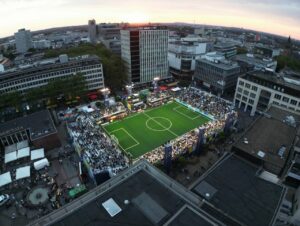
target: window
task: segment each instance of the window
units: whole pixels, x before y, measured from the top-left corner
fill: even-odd
[[[256,86],[252,86],[252,90],[255,91],[257,91],[257,87]]]
[[[246,88],[250,89],[251,85],[247,83],[245,86]]]
[[[284,98],[283,96],[282,101],[288,103],[289,102],[289,98],[285,97]]]
[[[275,99],[281,100],[281,95],[277,94],[275,94]]]
[[[243,89],[239,87],[238,88],[238,92],[242,93],[242,91]]]
[[[297,101],[292,99],[290,102],[292,106],[293,105],[296,106],[297,105]]]
[[[245,90],[244,89],[244,93],[247,97],[249,94],[249,92]]]
[[[249,98],[249,102],[248,100],[249,104],[254,104],[254,100],[250,99]]]
[[[241,94],[237,94],[236,97],[236,98],[240,99],[238,98],[241,98]]]
[[[242,100],[246,102],[247,102],[247,97],[245,97],[243,96]]]
[[[244,86],[244,82],[243,81],[239,81],[239,85]]]
[[[250,97],[253,98],[257,97],[256,96],[254,93],[250,93]]]

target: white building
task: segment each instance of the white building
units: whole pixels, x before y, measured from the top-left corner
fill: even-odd
[[[82,56],[69,59],[66,55],[61,55],[60,58],[56,58],[48,59],[41,61],[35,63],[31,65],[21,65],[18,69],[10,70],[1,74],[0,79],[0,94],[15,91],[25,92],[30,89],[40,87],[48,84],[48,82],[55,79],[66,78],[73,76],[79,73],[83,75],[86,80],[88,90],[96,90],[104,88],[104,82],[103,69],[100,60],[97,56]]]
[[[47,49],[51,47],[51,41],[43,39],[44,40],[39,40],[33,41],[33,48],[38,49]]]
[[[95,42],[96,44],[97,38],[97,29],[96,22],[93,18],[93,20],[89,20],[88,23],[88,30],[90,42],[94,44]]]
[[[20,29],[13,35],[15,36],[16,48],[18,53],[26,53],[31,47],[32,49],[32,43],[31,34],[30,30],[26,30],[23,28],[24,29]]]
[[[263,112],[267,110],[270,106],[275,105],[280,108],[290,111],[297,114],[300,114],[300,75],[292,73],[285,73],[280,75],[275,73],[271,71],[253,71],[239,77],[237,84],[234,100],[235,105],[244,110],[249,111],[251,115],[254,115],[256,111]]]
[[[141,84],[151,82],[156,77],[163,79],[169,77],[168,74],[168,30],[162,27],[137,27],[135,28],[124,28],[121,32],[121,52],[122,58],[126,64],[128,76],[128,82],[139,83]]]
[[[182,40],[180,41],[170,41],[169,44],[168,59],[170,72],[172,76],[177,77],[191,78],[194,73],[195,69],[196,61],[198,59],[200,59],[201,55],[205,54],[207,52],[207,48],[208,44],[206,42],[194,41],[186,41]]]

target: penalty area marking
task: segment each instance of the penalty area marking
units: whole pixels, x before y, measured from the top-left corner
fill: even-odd
[[[122,146],[119,141],[119,147],[120,145],[122,149],[126,151],[129,149],[130,149],[140,144],[127,130],[123,128],[118,128],[120,129],[117,129],[113,131],[112,131],[109,133],[110,135],[121,130],[125,132],[136,144],[135,144],[131,146],[126,148],[122,147]]]
[[[182,106],[178,106],[174,108],[173,109],[173,110],[182,115],[192,120],[194,120],[200,117],[201,115],[200,114],[195,117],[191,117],[182,112],[176,109],[185,108],[187,107]],[[190,112],[191,110],[187,108]],[[192,112],[194,112],[193,110]]]

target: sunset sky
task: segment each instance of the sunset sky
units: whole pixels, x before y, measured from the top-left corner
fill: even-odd
[[[78,25],[87,24],[88,19],[95,18],[97,23],[106,22],[183,22],[213,25],[221,25],[248,28],[256,30],[278,34],[286,36],[291,35],[292,37],[300,40],[300,0],[197,0],[104,0],[0,0],[0,37],[11,35],[20,28],[25,28],[33,31],[41,29],[70,25]]]

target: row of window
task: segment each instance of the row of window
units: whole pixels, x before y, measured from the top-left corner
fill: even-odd
[[[69,74],[67,75],[56,77],[48,78],[37,80],[35,80],[30,82],[26,82],[22,84],[4,84],[0,89],[0,93],[5,93],[17,90],[24,90],[45,85],[50,81],[52,81],[58,78],[62,78],[63,79],[68,77],[73,74]],[[94,78],[98,78],[101,82],[103,78],[102,74],[98,73],[97,74],[93,73],[94,74],[87,73],[89,72],[85,72],[82,74],[91,74],[87,76],[85,76],[85,77],[88,82],[94,82],[88,80],[97,80]]]
[[[300,106],[300,101],[298,102],[297,100],[288,98],[288,97],[280,95],[281,94],[275,94],[274,97],[275,99],[280,100],[286,103],[288,103],[292,105],[297,106],[297,105]]]
[[[258,89],[258,87],[250,84],[251,83],[247,83],[241,80],[239,80],[239,86],[243,86],[248,89],[250,89],[254,91],[257,91]]]
[[[238,93],[237,95],[236,93],[236,99],[241,100],[246,103],[248,102],[251,106],[252,105],[254,104],[254,100],[250,98],[245,97],[247,96],[242,96],[242,95]]]
[[[98,68],[96,69],[91,68],[89,67],[93,67],[92,66],[83,67],[79,68],[75,68],[64,70],[52,72],[44,74],[37,74],[30,77],[26,78],[19,79],[11,82],[4,82],[1,84],[0,85],[0,89],[3,88],[20,84],[41,79],[48,78],[57,77],[61,77],[61,75],[73,73],[77,73],[79,72],[83,74],[84,75],[92,73],[102,73],[102,71],[100,65],[96,67]],[[88,69],[88,67],[90,68],[90,69]]]

